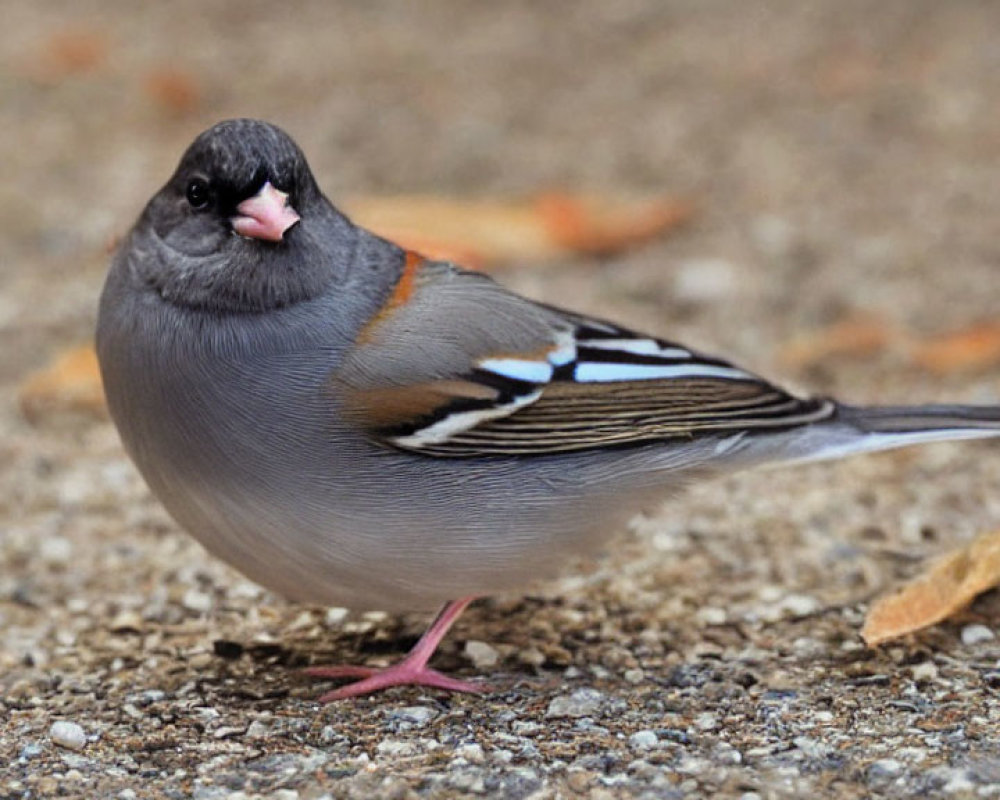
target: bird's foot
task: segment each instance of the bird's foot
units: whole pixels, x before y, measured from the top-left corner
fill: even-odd
[[[453,678],[408,658],[396,664],[382,669],[351,665],[307,668],[304,672],[311,677],[322,678],[359,678],[361,679],[320,696],[319,702],[324,703],[374,693],[395,686],[411,685],[432,687],[454,692],[475,693],[483,693],[489,691],[489,686]]]
[[[398,663],[382,669],[349,665],[307,668],[303,672],[312,677],[337,679],[342,678],[361,678],[359,680],[322,695],[318,700],[322,703],[374,693],[393,686],[410,685],[434,687],[454,692],[479,693],[490,691],[489,686],[459,680],[445,675],[427,666],[428,662],[445,634],[473,598],[467,597],[448,604],[439,614],[433,623],[406,657]]]

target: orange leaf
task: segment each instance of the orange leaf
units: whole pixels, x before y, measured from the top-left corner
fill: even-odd
[[[985,369],[1000,364],[1000,322],[981,322],[954,333],[937,338],[927,340],[914,346],[912,350],[913,359],[919,366],[936,373],[941,374]]]
[[[612,201],[581,197],[559,192],[551,192],[539,196],[536,201],[537,212],[553,240],[570,251],[591,254],[609,254],[646,241],[667,230],[687,222],[694,214],[693,204],[675,200],[664,200],[649,202]]]
[[[951,616],[966,606],[979,594],[1000,584],[1000,529],[979,536],[966,546],[941,559],[922,575],[907,584],[895,594],[882,598],[869,610],[861,635],[870,647],[935,624]]]
[[[835,356],[870,356],[885,349],[894,335],[885,320],[868,314],[856,314],[848,317],[824,328],[797,337],[784,346],[778,356],[786,367],[796,369],[812,366]]]
[[[106,62],[109,48],[107,38],[97,31],[85,29],[66,29],[53,33],[42,45],[39,57],[26,67],[26,71],[33,77],[48,83],[55,83],[70,77],[95,70]]]
[[[160,107],[171,113],[179,115],[189,113],[197,109],[201,100],[201,93],[195,79],[190,75],[171,67],[151,71],[145,78],[144,87],[146,94]]]
[[[61,354],[47,367],[29,376],[20,387],[19,396],[22,413],[33,424],[53,414],[75,412],[94,417],[105,417],[107,412],[100,373],[95,351],[89,346],[79,346]]]
[[[561,193],[549,193],[527,202],[477,201],[416,195],[357,199],[347,205],[348,212],[356,222],[406,247],[433,257],[444,257],[470,266],[482,266],[504,262],[553,260],[579,253],[611,253],[652,238],[687,220],[693,212],[690,204],[673,200],[643,201],[598,201]]]

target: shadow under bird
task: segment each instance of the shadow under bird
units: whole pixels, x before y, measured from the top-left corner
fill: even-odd
[[[345,666],[312,668],[312,676],[360,679],[321,697],[324,702],[408,683],[479,692],[486,687],[435,672],[427,663],[450,626],[474,597],[511,590],[560,571],[570,557],[593,549],[644,502],[686,481],[749,466],[837,457],[913,444],[1000,435],[1000,406],[855,407],[825,398],[801,398],[726,361],[615,324],[521,298],[482,274],[423,258],[352,224],[321,193],[301,151],[287,134],[271,124],[247,119],[219,123],[196,138],[167,184],[152,198],[115,255],[101,299],[96,342],[110,410],[128,453],[168,512],[212,552],[261,584],[296,600],[358,608],[413,610],[446,605],[407,658],[385,669]]]

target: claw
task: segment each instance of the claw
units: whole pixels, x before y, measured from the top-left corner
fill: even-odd
[[[454,692],[481,694],[491,690],[488,685],[469,682],[450,677],[426,665],[444,636],[473,598],[469,597],[448,604],[406,657],[398,663],[382,669],[355,665],[342,665],[309,667],[302,671],[308,676],[325,679],[360,678],[359,680],[322,695],[318,701],[322,703],[374,693],[395,686],[411,685],[432,687]]]

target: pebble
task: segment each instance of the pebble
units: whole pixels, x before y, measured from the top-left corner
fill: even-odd
[[[261,720],[254,720],[249,726],[246,731],[246,738],[251,739],[258,739],[267,737],[270,732],[270,726],[265,722]]]
[[[685,261],[676,268],[673,280],[673,296],[677,301],[695,304],[702,304],[717,301],[732,294],[738,283],[738,270],[732,262],[721,258],[700,258]]]
[[[31,742],[23,746],[19,754],[19,758],[25,760],[29,760],[42,754],[43,750],[39,744]]]
[[[556,697],[551,701],[545,714],[546,718],[571,717],[582,717],[594,714],[598,711],[604,699],[603,695],[596,690],[589,688],[581,688],[568,695],[561,695]]]
[[[518,657],[519,661],[529,666],[540,667],[545,663],[546,659],[545,655],[537,648],[531,647],[518,652]]]
[[[627,683],[634,685],[642,683],[645,678],[645,673],[643,669],[639,668],[632,668],[625,671],[622,676]]]
[[[396,757],[404,757],[414,755],[417,751],[416,746],[411,742],[399,740],[387,739],[381,742],[377,745],[376,749],[380,755]]]
[[[52,742],[57,745],[72,750],[81,750],[85,747],[87,740],[85,731],[79,724],[68,721],[56,721],[50,726],[49,735]]]
[[[543,726],[540,724],[531,720],[517,720],[512,723],[511,728],[514,733],[520,736],[528,736],[539,733],[543,730]]]
[[[481,745],[477,743],[469,743],[458,746],[454,750],[454,757],[462,758],[467,762],[473,764],[482,764],[485,760],[485,754]]]
[[[995,633],[989,628],[981,624],[971,624],[964,627],[961,632],[961,639],[964,645],[970,646],[985,642],[995,640]]]
[[[648,750],[656,747],[659,741],[658,737],[655,731],[651,730],[643,730],[633,733],[629,738],[629,746],[635,750]]]
[[[396,720],[406,722],[417,727],[421,727],[425,725],[435,718],[438,713],[434,708],[427,706],[409,706],[391,710],[388,715],[389,720]]]
[[[735,766],[743,763],[743,756],[741,752],[727,742],[721,742],[714,750],[712,754],[713,761],[721,765]]]
[[[903,773],[905,766],[902,762],[891,758],[887,758],[878,760],[870,764],[866,771],[866,775],[869,781],[880,782],[894,779]]]
[[[779,607],[791,618],[799,618],[807,616],[814,613],[820,609],[820,602],[814,597],[809,595],[793,593],[788,595],[779,603]]]
[[[937,679],[939,672],[938,668],[934,662],[930,661],[926,661],[911,667],[911,673],[914,680],[920,682],[927,682]]]
[[[465,643],[464,650],[465,656],[478,668],[488,668],[496,665],[499,660],[499,652],[492,646],[484,642],[477,640],[469,640]]]
[[[719,724],[717,716],[714,714],[709,712],[705,712],[698,715],[695,719],[695,727],[702,731],[710,731],[716,729]]]
[[[48,536],[41,541],[39,548],[39,555],[43,561],[54,566],[65,566],[71,561],[73,554],[73,547],[71,541],[62,536]]]
[[[210,610],[212,606],[212,596],[193,588],[188,590],[182,595],[181,604],[187,610],[197,613],[204,613]]]
[[[811,737],[803,736],[793,738],[793,743],[806,757],[814,759],[821,759],[830,754],[831,747],[827,744]]]
[[[696,619],[704,625],[715,626],[720,626],[726,624],[728,617],[726,609],[712,606],[707,606],[699,609],[696,614]]]
[[[329,627],[338,627],[345,621],[349,613],[349,609],[338,607],[332,607],[327,609],[324,619],[325,625]]]

